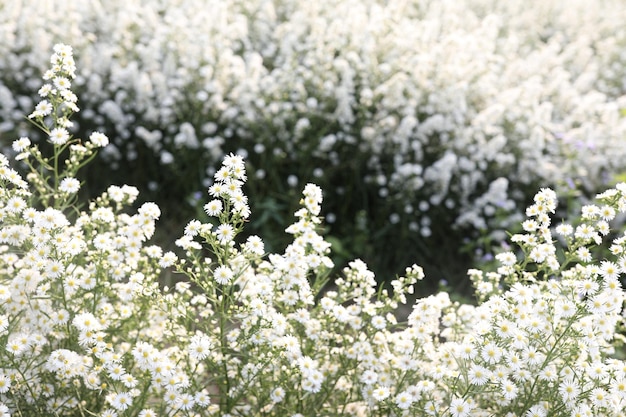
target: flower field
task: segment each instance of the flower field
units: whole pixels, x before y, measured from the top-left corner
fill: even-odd
[[[0,135],[4,147],[0,160],[0,416],[136,417],[335,416],[624,416],[626,407],[626,294],[622,286],[626,265],[626,184],[623,180],[626,149],[626,10],[618,0],[597,2],[445,1],[257,0],[67,1],[62,8],[35,0],[0,3]],[[462,278],[469,288],[465,293],[433,291],[421,263],[454,262],[463,249],[475,263]],[[492,265],[478,263],[484,253],[494,251]],[[400,273],[376,275],[370,263],[383,269]]]
[[[470,260],[492,250],[523,218],[523,211],[538,188],[551,186],[559,196],[590,197],[610,184],[613,174],[624,172],[626,65],[625,11],[621,0],[528,1],[465,0],[461,1],[293,0],[260,0],[66,1],[60,8],[47,1],[28,0],[3,3],[0,15],[0,131],[7,150],[15,137],[33,135],[23,117],[38,101],[39,79],[54,43],[71,44],[80,62],[73,85],[82,111],[74,117],[74,133],[106,132],[112,140],[85,176],[88,194],[96,196],[112,183],[132,183],[182,224],[197,212],[186,201],[201,205],[207,202],[204,192],[225,155],[233,153],[247,157],[250,201],[273,214],[250,218],[251,230],[268,237],[271,249],[281,250],[287,243],[280,232],[294,210],[300,188],[309,181],[322,186],[328,198],[323,209],[329,236],[345,260],[363,255],[376,270],[391,275],[416,260],[428,267],[442,252],[451,254],[439,264],[462,262],[459,250],[464,248]]]

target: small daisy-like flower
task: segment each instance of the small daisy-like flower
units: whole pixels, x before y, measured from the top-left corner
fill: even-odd
[[[322,191],[320,187],[314,184],[309,183],[305,187],[303,191],[304,198],[303,203],[309,212],[310,211],[315,216],[319,215],[321,209],[320,205],[322,201]]]
[[[42,86],[38,91],[38,95],[42,97],[45,97],[52,93],[53,89],[51,84],[47,83],[43,85]],[[51,112],[52,108],[50,105],[50,110]],[[48,103],[45,99],[44,101],[47,103]]]
[[[223,205],[221,201],[217,199],[214,199],[204,205],[204,209],[208,216],[218,216],[222,213],[223,207]]]
[[[277,403],[281,402],[284,399],[285,395],[285,391],[282,387],[278,387],[274,389],[270,395],[272,402]]]
[[[472,364],[468,374],[469,379],[471,384],[480,386],[485,384],[488,382],[490,373],[487,369],[481,366],[476,364]]]
[[[577,383],[572,380],[564,380],[559,386],[559,392],[563,401],[566,402],[570,402],[576,400],[576,399],[580,393],[580,388]]]
[[[511,400],[516,398],[518,394],[518,387],[511,381],[512,380],[506,379],[501,382],[501,388],[503,396],[508,400]]]
[[[231,241],[234,237],[234,228],[229,224],[220,224],[222,225],[218,226],[215,233],[220,243],[227,243]]]
[[[19,213],[26,208],[27,204],[26,203],[22,198],[18,197],[12,197],[7,201],[5,209],[9,212],[12,213]]]
[[[22,152],[28,148],[31,144],[30,138],[26,137],[21,137],[17,140],[16,140],[12,143],[12,147],[14,151],[18,152]]]
[[[372,317],[371,322],[372,326],[375,328],[380,330],[385,328],[386,326],[386,319],[379,315],[377,315]]]
[[[604,260],[601,264],[600,269],[600,275],[606,279],[615,279],[619,278],[620,272],[620,267],[616,263],[609,261]]]
[[[53,82],[54,86],[60,90],[66,90],[70,88],[71,88],[71,84],[70,80],[65,77],[58,76],[53,79]]]
[[[373,390],[372,393],[372,397],[378,401],[382,401],[389,397],[390,393],[389,387],[385,386],[379,386]]]
[[[29,115],[29,118],[36,118],[43,117],[47,116],[51,114],[53,109],[52,105],[46,100],[42,100],[35,108],[34,112]]]
[[[159,261],[159,266],[163,268],[167,268],[175,264],[177,260],[178,259],[175,253],[171,251],[167,251]]]
[[[184,234],[191,237],[195,236],[198,234],[201,227],[201,222],[197,220],[191,220],[187,225],[184,230]]]
[[[409,408],[413,402],[413,397],[409,392],[405,391],[403,391],[396,396],[395,400],[396,404],[400,409],[405,410]]]
[[[539,225],[536,221],[532,219],[527,219],[529,220],[525,220],[522,224],[523,229],[528,232],[532,232],[536,231],[539,227]]]
[[[595,230],[591,225],[587,224],[582,224],[577,227],[575,233],[575,237],[583,240],[590,239],[594,236],[595,232]]]
[[[13,355],[18,356],[24,353],[30,346],[28,338],[21,335],[15,335],[10,337],[6,345],[6,350]]]
[[[502,349],[493,343],[487,343],[483,348],[481,352],[482,358],[487,362],[492,364],[498,362],[502,355]]]
[[[471,405],[468,402],[461,398],[454,398],[450,404],[450,410],[449,408],[450,414],[454,417],[465,417],[469,416],[472,409]]]
[[[511,266],[515,264],[517,260],[515,255],[514,253],[509,251],[510,252],[505,252],[497,254],[496,258],[502,265],[507,266]]]
[[[119,392],[121,393],[114,394],[109,398],[109,402],[113,408],[119,411],[123,411],[127,409],[132,403],[132,398],[129,393],[125,392]]]
[[[596,293],[599,287],[598,283],[590,279],[586,279],[577,283],[577,288],[581,296],[585,296]]]
[[[83,331],[97,331],[102,329],[102,325],[92,313],[86,312],[87,313],[82,313],[74,317],[72,323],[78,330]]]
[[[191,342],[188,349],[189,353],[192,358],[199,360],[203,360],[209,355],[210,351],[212,345],[210,339],[206,335],[200,334],[196,334],[191,338]]]
[[[210,187],[208,191],[210,195],[214,197],[218,197],[225,193],[226,189],[222,183],[215,183]]]
[[[70,136],[68,131],[64,128],[54,128],[50,133],[50,134],[49,138],[52,143],[56,145],[63,145],[69,140]]]
[[[554,310],[555,312],[555,316],[563,317],[567,318],[573,316],[576,312],[576,307],[572,301],[565,299],[560,298],[556,300]]]
[[[95,145],[99,147],[103,147],[107,145],[108,145],[109,141],[108,137],[102,133],[98,132],[94,132],[89,136],[89,140]]]
[[[72,60],[73,50],[72,46],[62,43],[58,43],[53,46],[54,55],[51,59],[51,62],[55,62],[57,60],[63,61],[68,60]]]
[[[616,214],[614,208],[610,206],[606,205],[605,205],[600,208],[599,209],[599,216],[605,221],[610,221],[614,219]]]
[[[60,276],[65,270],[65,268],[61,262],[59,261],[51,260],[53,261],[49,261],[46,265],[45,272],[48,278],[56,278]]]
[[[524,349],[523,353],[523,357],[524,361],[530,364],[535,365],[542,363],[545,358],[545,355],[537,350],[534,346],[529,346]]]
[[[245,181],[247,178],[245,171],[245,167],[243,163],[240,165],[238,165],[231,167],[231,172],[234,178],[239,179],[237,180]]]
[[[576,254],[581,261],[584,262],[590,262],[592,259],[591,253],[587,247],[581,247],[577,249]]]
[[[264,244],[261,238],[255,235],[249,236],[244,246],[244,252],[248,252],[260,256],[264,254]]]
[[[555,366],[551,364],[542,369],[540,373],[539,374],[539,378],[540,380],[549,381],[555,381],[558,377],[557,371]]]
[[[64,193],[69,194],[73,194],[77,192],[80,188],[80,182],[75,178],[68,177],[61,180],[61,182],[59,186],[59,190]]]
[[[217,182],[223,182],[221,183],[228,181],[231,177],[231,173],[228,167],[224,166],[223,165],[214,175],[214,177]]]
[[[544,417],[547,415],[547,411],[543,406],[538,404],[531,407],[524,415],[527,417]]]
[[[230,168],[235,168],[235,167],[239,168],[244,167],[244,161],[242,156],[230,153],[230,154],[223,158],[223,166]]]
[[[232,213],[240,216],[244,219],[250,218],[249,217],[251,213],[250,207],[245,203],[235,202],[232,211]]]
[[[210,397],[206,390],[202,390],[202,391],[196,393],[195,397],[195,401],[198,406],[202,407],[206,407],[210,405],[211,401],[210,402]]]
[[[0,393],[7,393],[11,386],[11,380],[8,376],[4,375],[0,375]]]
[[[137,379],[130,374],[126,373],[128,374],[123,375],[120,379],[126,388],[132,389],[136,386],[138,382]]]
[[[195,401],[193,396],[189,394],[185,393],[181,393],[183,394],[179,394],[178,398],[176,399],[175,404],[179,409],[187,411],[187,410],[191,410],[195,404]]]
[[[155,220],[159,218],[161,214],[161,211],[157,204],[152,202],[146,202],[138,209],[138,213],[141,215],[146,217],[152,220]]]
[[[573,228],[570,224],[560,223],[556,228],[556,233],[560,235],[565,237],[570,236],[573,232]]]
[[[610,226],[608,222],[606,221],[599,221],[596,225],[598,232],[603,236],[607,236],[610,231]]]
[[[221,285],[225,285],[229,283],[233,277],[233,273],[231,269],[225,266],[220,266],[215,269],[214,273],[214,277],[216,282]]]

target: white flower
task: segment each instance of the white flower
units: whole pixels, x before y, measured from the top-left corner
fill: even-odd
[[[496,258],[502,265],[507,266],[511,266],[515,264],[517,260],[515,255],[514,253],[509,251],[510,252],[505,252],[497,254]]]
[[[107,398],[110,405],[114,408],[119,411],[123,411],[127,409],[132,405],[132,397],[126,392],[121,392],[116,394],[110,394]]]
[[[221,285],[225,285],[229,283],[233,277],[233,271],[229,268],[225,266],[218,266],[215,270],[213,274],[214,274],[214,278],[217,283]]]
[[[209,355],[212,344],[210,340],[206,335],[198,333],[192,337],[188,348],[189,354],[191,357],[197,360],[201,360],[205,359]]]
[[[12,148],[17,152],[22,152],[28,148],[31,144],[30,138],[26,137],[20,137],[19,139],[14,141],[12,144]]]
[[[177,407],[182,410],[191,410],[195,404],[195,400],[193,396],[189,394],[185,393],[180,393],[182,394],[179,394],[175,402],[176,407]]]
[[[472,408],[468,402],[461,398],[454,398],[451,402],[449,411],[453,417],[466,417],[470,415]]]
[[[52,143],[56,145],[62,145],[64,144],[69,140],[70,136],[68,131],[64,128],[54,128],[50,133],[49,138]]]
[[[53,83],[56,88],[60,90],[66,90],[71,88],[71,84],[70,80],[65,77],[59,76],[58,76],[53,79]]]
[[[200,230],[201,226],[201,225],[200,221],[196,220],[191,220],[186,226],[184,230],[184,234],[187,236],[192,237],[197,236]]]
[[[372,392],[372,396],[375,400],[380,401],[382,401],[389,397],[390,393],[389,387],[385,386],[377,386]]]
[[[109,141],[108,137],[102,133],[98,132],[94,132],[89,136],[89,140],[96,146],[99,147],[104,147],[108,145]]]
[[[575,401],[580,393],[580,388],[578,384],[574,381],[569,379],[562,382],[559,386],[559,392],[563,401],[567,403]]]
[[[482,386],[488,382],[490,374],[489,370],[481,366],[476,364],[472,364],[468,374],[469,380],[471,384]]]
[[[504,379],[504,380],[500,382],[501,391],[503,396],[508,400],[511,400],[517,397],[519,388],[509,379]]]
[[[386,319],[381,316],[377,315],[372,317],[371,322],[373,327],[380,330],[384,329],[386,326]]]
[[[73,194],[77,192],[80,188],[80,183],[76,178],[72,178],[68,177],[63,179],[62,178],[59,188],[60,191],[67,194]]]
[[[221,201],[222,200],[214,199],[204,205],[204,209],[208,216],[219,216],[221,213],[223,209],[223,205]]]
[[[401,409],[405,410],[409,408],[413,402],[413,397],[409,392],[405,391],[404,391],[396,395],[395,401],[397,406]]]
[[[48,101],[47,100],[43,100],[38,103],[33,112],[29,116],[29,118],[42,118],[51,114],[53,109],[53,108],[52,104]]]
[[[265,250],[264,248],[264,244],[261,238],[255,235],[251,235],[253,236],[249,236],[244,245],[244,251],[260,256],[264,254]]]
[[[223,244],[226,243],[231,242],[234,237],[234,228],[229,224],[222,224],[217,227],[215,233],[219,242]]]
[[[280,387],[277,387],[272,391],[270,395],[270,399],[275,403],[279,403],[280,402],[284,399],[285,395],[286,394],[284,389]]]
[[[79,330],[84,332],[91,331],[91,332],[96,331],[102,330],[103,327],[99,320],[91,313],[85,312],[73,317],[72,324]]]
[[[8,392],[11,386],[11,379],[7,376],[2,374],[1,376],[0,374],[0,393],[4,394],[4,393]]]

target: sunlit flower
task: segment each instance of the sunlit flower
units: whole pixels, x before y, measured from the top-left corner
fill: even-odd
[[[217,227],[217,228],[215,232],[216,236],[220,243],[227,243],[231,241],[234,237],[234,228],[229,224],[222,224]]]
[[[204,209],[208,216],[219,216],[223,209],[222,201],[217,199],[214,199],[204,205]]]
[[[49,138],[52,143],[56,145],[63,145],[69,140],[70,136],[68,131],[64,128],[54,128],[50,133]]]
[[[59,186],[59,190],[65,193],[72,194],[77,193],[80,188],[80,183],[76,178],[72,178],[68,177],[62,179],[61,182]]]
[[[231,269],[225,266],[218,266],[215,270],[213,274],[214,274],[214,278],[217,283],[221,285],[225,285],[229,283],[232,279],[233,277],[233,273]]]
[[[379,386],[373,390],[372,393],[372,397],[378,401],[381,401],[385,399],[390,396],[390,391],[388,387],[386,386]]]

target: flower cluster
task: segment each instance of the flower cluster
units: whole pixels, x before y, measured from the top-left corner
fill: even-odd
[[[109,407],[102,415],[114,415],[127,409],[134,410],[133,399],[141,394],[135,372],[149,370],[138,359],[129,361],[131,347],[127,342],[144,334],[160,334],[164,318],[158,310],[148,308],[158,289],[157,278],[162,267],[170,265],[176,258],[157,247],[144,245],[154,232],[160,209],[154,203],[145,203],[132,215],[126,209],[138,198],[138,189],[128,186],[111,186],[84,211],[80,211],[76,200],[77,182],[73,175],[95,155],[94,149],[106,145],[108,140],[102,133],[93,133],[85,143],[66,132],[62,141],[55,134],[70,125],[68,114],[79,110],[72,104],[76,102],[68,87],[74,71],[71,47],[56,45],[51,61],[52,67],[43,77],[55,84],[42,89],[43,103],[51,106],[51,111],[31,114],[34,123],[47,133],[53,148],[51,157],[44,156],[37,146],[22,138],[13,143],[29,170],[26,181],[2,159],[0,216],[2,223],[0,260],[2,299],[2,350],[0,354],[3,385],[0,396],[3,406],[16,415],[64,415]],[[155,380],[166,386],[179,377],[166,356],[152,351],[151,366],[162,365],[158,372],[153,370]],[[136,320],[143,325],[134,326]]]
[[[552,229],[550,215],[556,208],[556,197],[552,190],[543,190],[536,195],[534,204],[527,209],[528,219],[522,224],[526,233],[512,236],[522,250],[523,259],[518,261],[514,252],[504,252],[497,256],[502,267],[488,275],[474,269],[470,273],[480,297],[487,300],[476,309],[475,334],[463,344],[462,380],[475,401],[474,406],[480,405],[492,395],[490,391],[497,389],[505,399],[502,404],[524,404],[528,415],[622,415],[626,402],[626,384],[623,361],[613,358],[615,339],[624,339],[614,331],[623,322],[625,294],[619,278],[625,271],[623,254],[626,249],[623,236],[615,237],[609,251],[618,259],[594,261],[590,248],[601,244],[610,231],[609,222],[626,208],[626,184],[622,183],[597,196],[597,203],[583,207],[580,224],[561,223]],[[553,230],[565,244],[561,255],[553,235]],[[551,401],[538,402],[536,397],[539,392]]]
[[[52,158],[44,157],[36,145],[25,145],[30,169],[25,181],[4,156],[0,160],[0,414],[8,416],[40,415],[117,417],[190,416],[445,416],[623,416],[626,405],[626,363],[622,358],[625,294],[619,278],[626,272],[626,237],[611,234],[611,222],[626,211],[626,183],[621,183],[597,196],[595,202],[583,206],[581,216],[553,227],[551,217],[557,206],[556,192],[546,188],[537,193],[519,232],[510,238],[520,249],[499,254],[497,271],[470,271],[479,303],[461,304],[444,292],[417,299],[404,320],[400,309],[425,273],[414,264],[387,289],[379,287],[374,275],[362,260],[351,261],[337,277],[331,277],[330,245],[322,234],[322,189],[313,183],[305,185],[295,222],[285,229],[292,242],[280,253],[266,253],[261,237],[240,238],[250,211],[243,187],[247,178],[244,158],[228,154],[208,191],[212,199],[204,208],[210,221],[190,220],[177,244],[183,253],[178,256],[149,243],[161,213],[156,203],[143,203],[135,212],[130,207],[139,197],[136,187],[112,186],[83,209],[60,191],[62,172],[82,166],[88,157],[81,153],[63,167],[58,158],[81,140],[70,137],[66,143],[52,143]],[[165,267],[180,274],[172,288],[160,285],[158,278]],[[52,112],[41,128],[58,127],[65,115]],[[606,260],[591,251],[609,239]]]

